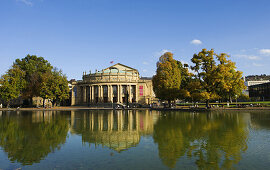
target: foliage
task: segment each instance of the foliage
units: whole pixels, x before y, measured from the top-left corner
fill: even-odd
[[[6,74],[1,77],[0,84],[2,85],[0,90],[1,98],[7,101],[17,98],[21,95],[25,99],[30,99],[32,102],[32,97],[37,96],[41,97],[44,99],[51,99],[54,104],[61,102],[69,97],[69,91],[67,78],[62,72],[62,71],[52,67],[50,63],[42,57],[38,57],[34,55],[28,55],[22,59],[16,59],[16,60],[12,68]]]
[[[8,103],[7,106],[9,105],[10,101],[19,97],[22,91],[22,90],[25,86],[25,81],[23,78],[25,74],[17,65],[13,65],[12,68],[9,69],[6,74],[2,75],[0,81],[0,98],[6,102]]]
[[[173,59],[173,54],[169,52],[164,53],[159,59],[159,62],[157,62],[157,67],[156,74],[153,78],[153,89],[155,93],[157,98],[164,100],[168,100],[170,104],[170,101],[176,99],[179,95],[179,91],[181,83],[181,73],[176,60]]]
[[[52,96],[53,102],[54,104],[62,101],[66,99],[68,99],[69,95],[69,90],[67,78],[62,72],[61,70],[54,69],[52,73],[53,77],[52,86],[53,87],[52,90],[53,98]]]
[[[238,96],[242,95],[242,91],[246,88],[244,84],[244,80],[242,78],[242,72],[236,70],[236,68],[235,63],[230,60],[228,60],[229,56],[227,54],[223,53],[219,54],[221,55],[217,55],[218,61],[220,62],[218,65],[217,71],[219,75],[218,78],[218,86],[217,90],[219,90],[217,93],[219,94],[220,98],[225,99],[230,99],[235,96],[237,95]]]
[[[228,59],[229,55],[222,53],[219,55],[215,53],[213,49],[209,51],[204,49],[197,54],[194,54],[191,60],[195,65],[190,68],[196,73],[194,78],[196,83],[199,82],[199,86],[197,85],[195,86],[197,91],[201,93],[199,96],[196,92],[194,95],[201,100],[206,100],[206,106],[209,107],[209,100],[228,99],[235,95],[240,95],[245,87],[244,82],[242,78],[242,72],[236,70],[235,63]]]
[[[21,59],[16,59],[14,64],[18,66],[19,68],[25,72],[25,74],[24,78],[27,83],[23,91],[23,96],[26,98],[30,98],[30,99],[35,96],[39,96],[40,94],[41,87],[43,83],[42,80],[42,75],[47,73],[51,71],[53,67],[52,67],[50,63],[42,57],[38,57],[34,55],[27,55],[25,58]]]
[[[61,70],[59,72],[56,68],[51,72],[49,72],[43,75],[42,78],[42,83],[40,97],[42,97],[44,99],[51,99],[53,103],[54,104],[55,104],[64,100],[68,98],[69,97],[69,93],[68,82],[66,76],[64,75],[63,74]],[[43,104],[44,106],[44,101]]]
[[[184,64],[183,66],[182,62],[178,61],[177,60],[177,64],[181,73],[181,83],[179,93],[178,99],[184,99],[186,100],[190,98],[189,85],[192,80],[192,78],[193,74],[189,72],[188,67],[189,67],[188,64]]]

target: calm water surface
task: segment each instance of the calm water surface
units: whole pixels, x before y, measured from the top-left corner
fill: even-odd
[[[26,169],[169,169],[173,168],[180,169],[269,169],[270,165],[270,112],[255,111],[194,113],[184,112],[161,112],[144,110],[144,111],[38,111],[29,112],[23,111],[18,112],[6,111],[0,111],[0,169],[15,169],[19,168]]]

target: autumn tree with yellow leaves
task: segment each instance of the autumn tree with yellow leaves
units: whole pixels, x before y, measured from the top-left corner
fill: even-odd
[[[222,53],[219,55],[215,53],[213,49],[209,50],[204,49],[197,54],[194,54],[191,60],[195,65],[190,68],[195,72],[194,77],[195,81],[191,83],[196,82],[196,89],[197,93],[193,93],[196,97],[206,101],[206,107],[209,107],[209,100],[225,99],[229,99],[236,95],[240,95],[245,87],[244,82],[242,78],[242,72],[236,70],[235,63],[228,59],[229,55]],[[192,83],[190,86],[192,87]]]
[[[173,59],[173,54],[170,52],[166,52],[160,57],[158,62],[157,63],[157,67],[156,74],[153,78],[152,83],[153,81],[153,89],[155,93],[156,97],[162,100],[167,100],[170,107],[171,101],[172,101],[178,98],[181,82],[181,71],[178,66],[177,61]]]

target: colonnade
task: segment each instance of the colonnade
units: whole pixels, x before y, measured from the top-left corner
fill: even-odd
[[[100,103],[125,103],[126,101],[126,91],[129,95],[128,99],[128,103],[137,102],[138,99],[137,86],[136,84],[100,84],[102,85],[97,84],[93,84],[91,85],[85,85],[79,86],[80,90],[78,95],[80,99],[79,98],[79,102],[83,104]],[[113,87],[115,87],[115,91],[114,93]],[[132,88],[133,86],[134,90],[132,92]],[[125,86],[125,90],[121,90],[124,88]],[[106,88],[107,90],[103,89]]]

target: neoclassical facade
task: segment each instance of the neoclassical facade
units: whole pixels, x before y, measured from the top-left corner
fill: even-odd
[[[119,63],[100,71],[96,71],[95,73],[83,74],[82,80],[72,82],[71,105],[93,105],[101,103],[119,103],[123,104],[127,103],[131,103],[150,104],[155,96],[154,95],[152,84],[152,80],[148,78],[140,78],[138,70]]]

